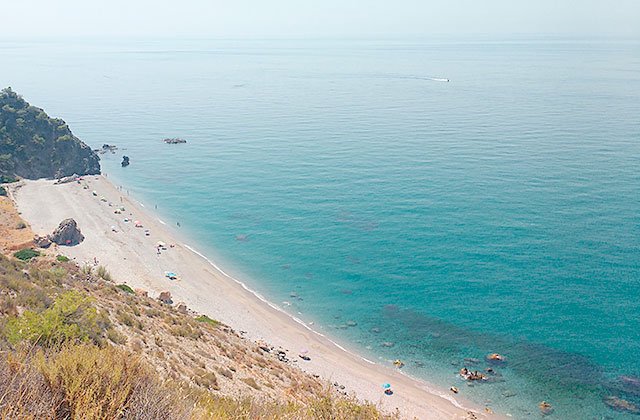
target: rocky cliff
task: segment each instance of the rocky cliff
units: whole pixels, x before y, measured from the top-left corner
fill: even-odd
[[[16,176],[29,179],[48,178],[58,178],[62,176],[96,174],[100,173],[99,157],[84,143],[73,135],[66,123],[62,119],[51,118],[41,109],[31,105],[9,88],[0,91],[0,176],[9,177]]]

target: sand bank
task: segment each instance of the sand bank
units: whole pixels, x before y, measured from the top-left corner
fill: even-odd
[[[376,403],[384,410],[399,410],[403,417],[425,419],[460,419],[482,417],[486,415],[481,409],[459,399],[454,399],[451,393],[409,377],[392,368],[368,361],[314,331],[265,300],[208,260],[193,247],[183,241],[163,222],[145,208],[122,192],[102,176],[84,178],[83,185],[74,182],[55,186],[50,180],[27,181],[12,194],[22,215],[29,223],[36,234],[48,234],[65,218],[75,218],[86,239],[79,246],[63,248],[59,251],[81,263],[93,264],[95,259],[109,270],[116,282],[147,290],[154,298],[162,291],[170,291],[175,302],[185,302],[188,307],[225,323],[240,331],[246,331],[246,338],[254,340],[262,339],[271,344],[291,350],[293,358],[299,348],[309,348],[311,361],[298,363],[303,370],[344,385],[347,391],[353,392],[360,398]],[[382,393],[381,384],[386,382],[393,384],[394,395],[388,397]],[[166,243],[168,249],[158,254],[155,246],[159,240]],[[178,273],[179,278],[172,282],[164,276],[167,271]],[[134,228],[134,220],[140,221],[144,228]],[[126,210],[120,214],[113,213],[121,205]],[[475,412],[475,417],[467,407],[471,407]]]

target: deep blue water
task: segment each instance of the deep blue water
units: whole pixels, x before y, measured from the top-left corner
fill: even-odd
[[[464,396],[518,418],[539,418],[537,403],[544,399],[556,406],[552,419],[627,418],[603,405],[603,397],[614,395],[640,405],[640,390],[620,386],[619,375],[640,376],[640,43],[633,41],[516,40],[512,41],[233,41],[203,40],[112,42],[96,41],[0,41],[0,83],[24,95],[28,101],[67,121],[75,134],[94,147],[109,142],[127,150],[103,159],[103,170],[148,205],[155,204],[163,220],[179,223],[196,245],[276,303],[290,302],[286,309],[370,358],[406,360],[406,372],[443,386],[457,385]],[[456,375],[467,357],[481,359],[491,351],[506,355],[508,363],[496,368],[503,380],[468,388]],[[163,137],[187,138],[187,145],[163,145]],[[131,167],[119,168],[122,153],[131,157]],[[473,369],[487,368],[483,360]]]

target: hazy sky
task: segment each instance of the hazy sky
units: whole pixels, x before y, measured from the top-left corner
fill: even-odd
[[[269,37],[381,37],[484,34],[488,35],[537,34],[585,35],[598,36],[616,35],[640,37],[640,0],[339,0],[64,0],[0,0],[2,19],[0,26],[0,37],[33,35],[38,36],[61,35],[156,36],[195,36],[243,38]]]

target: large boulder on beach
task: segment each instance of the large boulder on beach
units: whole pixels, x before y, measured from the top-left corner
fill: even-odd
[[[81,232],[78,228],[75,220],[71,218],[62,221],[60,224],[49,237],[48,237],[50,241],[59,245],[64,245],[71,246],[76,245],[83,241],[84,237]]]
[[[171,304],[173,303],[171,293],[168,291],[164,291],[159,294],[158,299],[161,302],[167,304]]]

